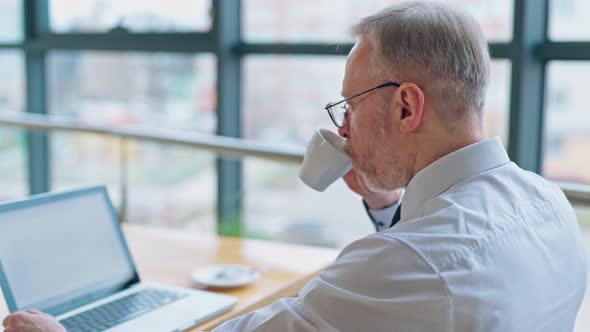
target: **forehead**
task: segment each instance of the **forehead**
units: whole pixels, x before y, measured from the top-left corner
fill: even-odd
[[[344,76],[342,87],[342,96],[347,97],[373,84],[370,74],[372,47],[369,42],[363,39],[359,39],[349,54],[347,59]]]

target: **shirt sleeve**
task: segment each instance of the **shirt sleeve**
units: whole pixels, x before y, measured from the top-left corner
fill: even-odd
[[[218,327],[215,331],[286,331],[404,331],[410,332],[437,331],[448,331],[450,313],[448,295],[443,281],[422,258],[402,242],[378,234],[374,235],[358,241],[345,248],[336,261],[318,277],[314,279],[302,289],[298,297],[279,300],[271,305],[227,322]]]
[[[365,201],[363,199],[363,204],[366,211],[368,215],[375,227],[377,232],[384,230],[392,226],[392,220],[397,210],[401,204],[402,200],[405,190],[402,190],[400,197],[395,203],[382,209],[373,210],[369,208]]]

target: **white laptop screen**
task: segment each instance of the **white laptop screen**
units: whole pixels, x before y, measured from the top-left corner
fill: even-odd
[[[34,308],[56,312],[50,308],[62,307],[67,303],[80,305],[86,295],[119,287],[136,277],[136,273],[121,235],[106,193],[104,190],[84,190],[80,195],[75,194],[62,197],[58,194],[55,199],[46,199],[12,209],[0,209],[0,260],[6,281],[10,289],[14,306],[19,310]],[[74,305],[66,305],[70,309]]]

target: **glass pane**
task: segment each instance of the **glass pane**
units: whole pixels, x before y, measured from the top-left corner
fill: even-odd
[[[179,130],[197,131],[207,133],[214,133],[216,129],[216,120],[215,61],[212,55],[193,55],[158,53],[72,52],[50,52],[48,63],[48,80],[50,112],[57,115],[70,116],[84,123],[102,124],[111,126],[142,125]]]
[[[8,43],[21,41],[23,36],[22,29],[22,0],[2,0],[0,3],[0,43]]]
[[[14,199],[23,197],[28,193],[26,173],[26,164],[25,157],[26,147],[24,131],[14,128],[4,127],[0,125],[0,201],[10,199]],[[0,83],[0,113],[21,112],[24,110],[24,70],[23,58],[19,52],[11,51],[0,51]]]
[[[25,132],[18,129],[10,129],[0,126],[0,201],[20,198],[26,196],[28,192],[27,179],[26,175],[27,169],[27,165],[25,157],[26,149]]]
[[[556,40],[586,40],[590,39],[590,23],[587,18],[587,14],[590,10],[590,2],[586,0],[550,0],[549,17],[549,38]]]
[[[352,41],[349,31],[350,26],[362,18],[372,14],[389,5],[402,2],[402,0],[371,0],[367,1],[339,0],[282,0],[278,1],[258,0],[245,0],[243,6],[244,16],[245,38],[250,41],[294,42],[303,41]],[[494,41],[509,41],[512,37],[513,0],[488,1],[484,0],[437,0],[462,8],[475,16],[482,26],[487,37]]]
[[[549,63],[548,70],[548,83],[546,105],[543,170],[544,176],[555,181],[577,183],[590,185],[590,173],[587,168],[590,163],[590,119],[587,112],[587,91],[586,87],[590,82],[590,62],[561,62],[557,61]]]
[[[510,60],[493,60],[491,68],[491,79],[486,96],[486,103],[484,109],[484,117],[483,122],[485,135],[489,137],[494,136],[499,136],[506,147],[508,146],[508,138],[509,116],[511,65]]]
[[[201,56],[169,54],[73,52],[51,52],[48,59],[48,78],[50,113],[71,117],[82,123],[90,123],[113,127],[135,125],[180,131],[213,133],[216,127],[215,98],[215,60],[210,54]],[[151,223],[214,230],[215,185],[214,157],[209,154],[186,148],[130,140],[123,144],[119,138],[101,135],[79,134],[54,134],[52,138],[52,184],[57,188],[93,183],[107,183],[115,203],[120,204],[122,200],[120,187],[122,182],[127,182],[128,194],[125,198],[127,219],[132,222]],[[122,155],[126,155],[128,180],[123,180]]]
[[[51,133],[50,138],[50,150],[51,190],[62,190],[74,187],[101,184],[107,185],[111,199],[116,207],[120,206],[121,199],[120,182],[120,154],[121,144],[119,139],[113,137],[93,134],[71,133]]]
[[[123,1],[113,0],[50,0],[50,17],[52,29],[57,32],[103,32],[118,27],[122,27],[135,32],[146,32],[150,31],[163,32],[206,31],[211,28],[211,0],[127,0]]]
[[[127,220],[131,222],[164,225],[171,227],[196,228],[201,231],[211,233],[216,233],[216,194],[217,180],[214,155],[189,148],[145,142],[142,143],[131,141],[126,146],[129,160],[128,172],[129,176],[129,194]]]
[[[346,58],[342,56],[326,56],[322,57],[304,56],[250,56],[245,59],[244,70],[245,71],[243,113],[244,137],[252,139],[267,140],[271,139],[278,143],[287,143],[306,144],[318,127],[330,128],[334,127],[324,107],[328,102],[340,99],[340,92]]]
[[[51,138],[52,158],[51,163],[52,175],[52,191],[93,184],[107,184],[112,201],[119,210],[125,201],[125,220],[129,222],[162,225],[172,227],[189,227],[212,233],[216,230],[215,215],[216,179],[213,155],[189,149],[153,143],[130,140],[125,143],[115,137],[90,134],[52,134]],[[122,166],[127,168],[127,196],[121,197],[123,179]],[[123,148],[128,161],[125,167],[121,164]]]
[[[245,159],[244,164],[244,226],[246,236],[301,244],[342,248],[347,244],[374,231],[374,227],[365,212],[360,198],[349,190],[343,181],[339,180],[323,192],[317,192],[307,187],[299,180],[298,173],[299,165],[279,163],[256,159]]]
[[[25,101],[25,89],[24,66],[24,60],[22,54],[18,51],[0,50],[0,78],[0,112],[20,112],[24,111]]]
[[[574,332],[582,332],[590,330],[590,280],[589,284],[586,290],[586,294],[584,298],[580,309],[579,309],[574,330]],[[575,211],[580,225],[582,236],[585,242],[587,254],[590,256],[590,207],[574,206]]]
[[[260,160],[245,160],[244,213],[246,232],[249,236],[278,239],[301,243],[340,247],[371,230],[370,223],[361,205],[360,198],[351,192],[341,180],[324,193],[318,193],[304,186],[297,177],[298,165],[285,164]],[[340,89],[346,57],[306,56],[250,56],[245,58],[244,67],[243,115],[244,133],[246,138],[277,143],[306,145],[318,126],[336,130],[323,107],[326,103],[340,98]],[[486,134],[490,136],[499,135],[505,143],[507,139],[510,61],[494,61],[492,65],[492,82],[488,91],[484,122]]]

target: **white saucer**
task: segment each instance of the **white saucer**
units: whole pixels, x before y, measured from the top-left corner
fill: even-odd
[[[207,287],[228,288],[237,287],[251,284],[259,278],[260,274],[255,268],[241,265],[213,265],[195,270],[192,274],[192,280]]]

